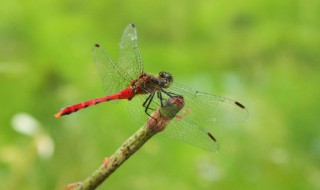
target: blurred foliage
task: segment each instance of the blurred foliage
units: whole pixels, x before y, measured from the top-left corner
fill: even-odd
[[[320,134],[318,118],[320,103],[320,63],[320,1],[284,0],[255,1],[251,0],[231,1],[142,1],[76,1],[70,0],[46,1],[2,0],[0,8],[0,83],[1,87],[0,138],[0,189],[62,189],[69,183],[84,179],[88,175],[129,136],[139,127],[126,111],[126,102],[102,104],[61,119],[55,119],[52,115],[65,106],[103,95],[103,89],[91,58],[91,48],[94,43],[102,44],[117,61],[118,42],[125,26],[132,21],[137,27],[140,46],[146,71],[157,73],[162,70],[169,71],[175,76],[175,80],[202,91],[226,96],[243,102],[248,108],[250,115],[247,121],[234,128],[217,128],[221,148],[218,154],[208,152],[177,142],[155,137],[150,141],[103,184],[100,189],[233,189],[320,189]],[[39,131],[30,136],[13,129],[15,115],[25,113],[38,122]],[[54,145],[54,154],[45,152]],[[40,139],[52,139],[53,145]]]

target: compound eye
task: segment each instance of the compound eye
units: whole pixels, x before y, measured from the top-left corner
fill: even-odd
[[[165,77],[165,72],[159,72],[159,76],[163,78]]]

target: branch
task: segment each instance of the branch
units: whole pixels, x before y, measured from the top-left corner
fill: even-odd
[[[168,124],[184,106],[184,100],[182,96],[173,96],[168,99],[163,107],[159,107],[157,110],[152,113],[152,117],[149,117],[147,123],[142,127],[134,134],[123,143],[113,154],[113,155],[108,158],[105,158],[102,165],[88,177],[83,181],[70,184],[65,189],[72,190],[91,190],[96,188],[106,179],[132,155],[149,140],[152,136],[165,129]]]

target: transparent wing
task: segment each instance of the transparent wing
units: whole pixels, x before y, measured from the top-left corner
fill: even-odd
[[[206,150],[213,151],[217,151],[219,146],[216,140],[210,131],[187,118],[187,116],[189,113],[189,108],[185,106],[178,114],[176,117],[171,120],[169,124],[164,131],[162,131],[159,135],[167,137],[181,141],[191,145],[199,147]],[[136,95],[133,100],[129,104],[128,108],[130,113],[137,122],[142,125],[146,122],[149,117],[145,112],[145,107],[143,107],[143,104],[146,100],[149,95]],[[160,99],[155,96],[150,104],[148,113],[151,114],[157,107],[161,106]],[[168,98],[164,93],[162,98],[166,99]]]
[[[179,84],[173,84],[168,91],[184,96],[185,106],[169,124],[164,131],[159,134],[174,139],[211,151],[216,151],[220,148],[215,137],[214,127],[220,123],[233,122],[240,122],[246,119],[248,114],[247,109],[241,104],[233,100],[192,90]],[[145,114],[143,104],[149,95],[138,95],[130,102],[129,110],[134,119],[143,125],[147,120],[149,116]],[[150,105],[151,108],[156,108],[160,106],[160,100],[155,96]],[[165,99],[169,97],[163,94]]]
[[[163,132],[159,134],[170,138],[175,139],[200,148],[211,151],[218,151],[219,147],[219,145],[213,134],[211,132],[197,124],[187,119],[188,118],[179,119],[180,114],[183,114],[184,110],[181,110],[178,116],[172,120],[170,122]]]
[[[130,82],[130,81],[125,80],[127,79],[123,77],[122,73],[119,69],[115,63],[102,46],[101,46],[97,44],[93,47],[93,55],[95,64],[98,72],[102,80],[102,81],[105,91],[106,94],[112,94],[118,92],[128,86],[129,86]]]
[[[144,125],[149,117],[145,112],[145,108],[143,105],[144,103],[147,99],[149,95],[150,94],[141,94],[134,96],[134,97],[132,100],[131,99],[128,105],[128,110],[133,119],[140,125]],[[160,106],[160,102],[158,98],[156,97],[154,97],[154,98],[149,107],[150,107],[150,110],[147,112],[150,114],[157,108]]]
[[[133,80],[139,77],[139,76],[143,71],[143,66],[141,54],[138,45],[137,36],[137,32],[134,24],[129,24],[125,29],[120,42],[119,47],[119,63],[118,65],[121,71],[124,71],[124,77],[128,80]]]
[[[176,83],[173,83],[170,87],[169,91],[173,93],[178,94],[183,96],[185,100],[185,106],[189,111],[185,117],[195,123],[205,127],[210,128],[218,123],[235,123],[243,121],[248,117],[248,112],[246,108],[240,103],[234,100],[214,95],[203,93],[198,91],[192,90],[186,87]]]
[[[129,86],[131,81],[139,77],[139,76],[143,71],[143,66],[142,59],[138,45],[136,28],[133,24],[129,24],[125,29],[122,36],[119,46],[119,62],[120,63],[116,64],[104,49],[99,45],[95,45],[93,49],[94,58],[97,70],[102,79],[106,95],[107,94],[112,94],[117,92]]]

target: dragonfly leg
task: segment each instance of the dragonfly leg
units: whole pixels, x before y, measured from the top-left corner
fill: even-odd
[[[151,110],[155,111],[155,109],[150,107],[150,105],[154,97],[154,93],[152,94],[150,94],[143,104],[143,106],[145,109],[146,110]]]
[[[152,96],[152,94],[151,92],[145,101],[144,100],[143,107],[146,107],[146,105],[149,101]]]
[[[145,113],[150,117],[154,119],[156,119],[152,117],[148,112],[148,110],[155,110],[151,108],[150,109],[150,105],[154,97],[155,93],[151,93],[143,104],[143,107],[145,107]]]
[[[161,91],[157,91],[157,97],[159,98],[161,105],[161,107],[165,106],[163,104],[164,97],[163,99]]]

